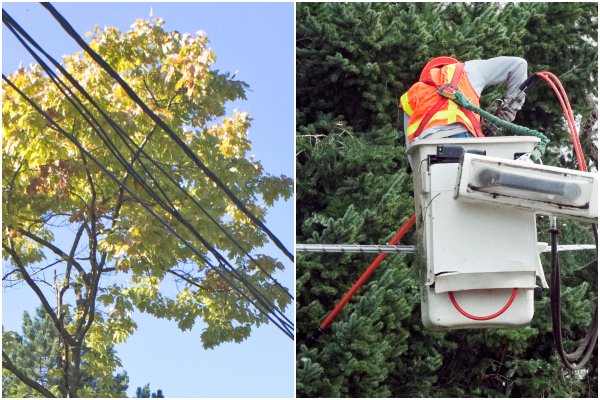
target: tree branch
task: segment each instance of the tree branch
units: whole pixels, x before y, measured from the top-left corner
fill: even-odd
[[[69,260],[69,256],[59,248],[53,244],[22,228],[16,228],[10,227],[8,228],[18,232],[32,240],[42,245],[47,248],[60,257],[65,261]],[[85,275],[85,271],[82,266],[73,258],[72,262],[76,269],[83,275]]]
[[[8,239],[11,247],[2,242],[2,246],[6,252],[10,255],[23,276],[23,278],[30,287],[36,294],[41,302],[44,308],[48,313],[52,320],[57,330],[64,339],[69,343],[73,343],[73,339],[69,333],[64,328],[60,322],[56,314],[41,290],[28,273],[20,258],[13,247],[12,240]]]
[[[30,387],[45,396],[45,397],[54,398],[56,397],[52,392],[37,382],[28,377],[26,374],[16,368],[10,359],[10,357],[2,350],[2,367],[6,369],[12,373],[20,380],[26,385]]]
[[[57,305],[59,312],[60,317],[62,322],[62,307],[64,295],[70,286],[70,277],[71,269],[73,265],[74,261],[75,253],[79,243],[85,227],[85,223],[82,223],[79,228],[77,232],[67,261],[67,265],[65,275],[65,283],[60,289],[58,296],[58,303]],[[83,274],[82,279],[86,280],[85,274],[84,276]]]
[[[121,208],[123,204],[125,191],[123,186],[120,186],[114,212],[111,221],[111,227],[114,226],[115,221],[119,217]],[[139,157],[141,152],[152,136],[157,129],[159,125],[154,125],[154,126],[143,140],[138,149],[131,159],[130,164],[132,167],[135,162]],[[107,257],[107,253],[104,253],[101,258],[99,265],[99,269],[102,271],[106,262]],[[122,181],[125,185],[129,175],[129,171],[126,171]]]
[[[14,186],[14,182],[21,169],[24,163],[20,163],[18,167],[15,171],[10,180],[8,187],[8,191],[5,195],[7,200],[6,201],[6,205],[7,213],[10,213],[11,201],[12,194]]]
[[[208,286],[203,285],[197,282],[195,279],[199,279],[192,276],[188,273],[184,271],[177,271],[172,269],[167,271],[167,273],[174,275],[191,285],[196,287],[204,291],[219,293],[229,293],[233,291],[233,288],[225,289],[212,288]]]
[[[88,182],[90,186],[91,196],[89,208],[90,214],[90,222],[91,226],[88,232],[88,237],[90,248],[90,261],[92,268],[92,274],[93,274],[97,265],[96,252],[97,248],[96,227],[97,216],[96,213],[96,203],[97,195],[94,181],[90,171],[87,163],[85,153],[84,155],[82,151],[81,157],[86,174]]]

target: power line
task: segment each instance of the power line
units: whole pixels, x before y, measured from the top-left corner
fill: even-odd
[[[264,301],[260,298],[262,294],[256,291],[256,289],[254,288],[245,281],[241,275],[239,275],[236,270],[232,271],[234,272],[230,271],[229,272],[235,275],[237,274],[238,279],[242,281],[248,288],[257,298],[258,301],[264,305]],[[138,181],[141,181],[139,183],[143,185],[150,195],[156,199],[162,206],[164,208],[168,211],[170,211],[173,215],[173,212],[167,208],[161,200],[156,195],[152,190],[151,188],[147,187],[143,181],[144,180],[138,177],[135,171],[134,172],[133,170],[134,176]],[[198,237],[200,235],[196,235],[199,240],[203,241],[203,243],[220,261],[223,267],[223,263],[229,263],[219,254],[214,252],[214,248],[213,250],[201,237]],[[291,322],[286,318],[287,322],[281,321],[281,318],[280,321],[286,325],[291,326]],[[185,225],[186,225],[186,221],[183,221],[181,217],[177,219]],[[267,308],[271,309],[272,312],[272,306],[270,306],[267,302]],[[86,116],[82,113],[80,109],[77,110],[85,117]],[[116,154],[114,155],[119,158],[120,153]],[[77,109],[77,105],[72,102],[72,103]],[[255,305],[257,304],[254,304],[257,309],[261,309]],[[68,95],[63,90],[63,94]],[[277,308],[276,311],[278,311],[283,315]],[[124,165],[126,169],[127,169],[127,165]],[[187,226],[185,226],[189,229],[191,227]],[[230,264],[229,267],[233,269]],[[106,143],[108,147],[108,145],[110,144]],[[122,162],[123,162],[121,158],[120,160]],[[56,80],[55,83],[57,83]],[[114,150],[114,145],[113,148]]]
[[[67,132],[48,114],[44,111],[30,98],[24,93],[11,81],[2,73],[2,79],[6,82],[38,112],[42,115],[62,134],[70,141],[85,155],[91,160],[106,174],[116,183],[125,190],[155,218],[197,256],[201,259],[212,269],[216,272],[231,286],[260,311],[272,322],[289,337],[293,340],[293,333],[285,326],[280,325],[270,314],[263,311],[255,305],[254,301],[247,296],[241,289],[234,284],[200,252],[187,240],[174,230],[172,226],[163,219],[154,211],[125,184],[122,182],[97,159],[83,147],[79,141],[72,135]]]
[[[140,106],[143,111],[172,138],[175,142],[194,163],[231,199],[234,203],[254,224],[265,232],[282,252],[292,261],[294,261],[293,254],[287,250],[283,244],[257,217],[253,215],[239,199],[194,153],[171,128],[145,104],[130,87],[109,64],[85,43],[64,17],[49,3],[41,3],[43,7],[47,9],[63,28],[84,50],[95,61],[114,79],[115,79],[133,101]]]
[[[569,251],[590,250],[595,250],[596,246],[595,245],[587,244],[574,244],[570,245],[557,245],[556,247],[556,251]],[[541,252],[550,252],[552,251],[552,247],[551,245],[547,245],[544,249],[541,250]]]
[[[101,114],[122,139],[129,150],[133,153],[135,158],[140,154],[144,156],[167,177],[167,179],[199,208],[244,254],[292,300],[293,296],[270,274],[257,262],[225,228],[187,191],[179,185],[177,181],[158,163],[133,141],[129,135],[100,107],[83,87],[75,80],[71,74],[67,71],[36,42],[10,15],[3,10],[3,17],[9,22],[7,26],[23,45],[41,65],[61,91],[102,139],[120,161],[122,164],[127,163],[110,138],[98,122],[85,106],[44,62],[19,36],[13,29],[13,27],[52,63],[83,95]],[[165,199],[174,210],[173,205],[154,177],[141,160],[137,161],[156,185]],[[96,128],[71,100],[67,94],[61,89],[58,81],[73,97],[95,123],[98,129]],[[129,145],[129,143],[136,147],[139,153],[134,152]],[[147,184],[143,181],[142,186]]]
[[[281,323],[293,329],[293,323],[277,308],[270,304],[268,299],[231,266],[227,260],[203,239],[199,233],[173,208],[171,203],[168,198],[150,172],[140,160],[140,163],[148,175],[155,183],[172,208],[167,207],[161,199],[157,197],[155,193],[127,162],[111,140],[88,110],[81,102],[71,91],[37,55],[28,45],[21,40],[11,28],[11,26],[7,25],[11,30],[51,77],[53,81],[71,103],[90,125],[101,137],[107,146],[125,168],[144,188],[165,210],[174,216],[199,239],[202,243],[220,262],[221,266],[227,270],[226,265],[230,268],[229,273],[233,275],[244,284],[263,306],[273,313],[273,310],[284,318],[276,317]],[[128,135],[111,119],[104,112],[93,100],[89,95],[67,71],[33,41],[3,9],[3,19],[7,19],[9,24],[16,24],[19,31],[21,33],[52,62],[64,73],[67,77],[102,114],[109,122],[121,137],[125,136],[137,147]],[[60,84],[65,87],[72,97],[76,99],[78,104],[85,110],[100,129],[100,132],[86,116],[79,107],[62,88]],[[167,175],[176,186],[180,188],[174,180],[162,168],[161,171]],[[126,141],[126,145],[132,153],[133,151]],[[277,283],[269,274],[266,274]],[[142,149],[138,147],[138,150],[142,151]],[[153,159],[148,156],[151,161]],[[205,209],[201,209],[206,213]],[[231,240],[235,240],[229,236]]]

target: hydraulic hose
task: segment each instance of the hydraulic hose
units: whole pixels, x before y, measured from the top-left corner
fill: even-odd
[[[571,371],[579,370],[588,362],[592,355],[597,340],[598,328],[598,307],[596,306],[591,323],[584,338],[578,348],[572,353],[566,353],[563,345],[561,315],[561,307],[560,303],[561,299],[560,269],[558,259],[557,242],[558,231],[556,226],[555,219],[553,219],[551,230],[551,283],[550,287],[551,293],[551,309],[554,341],[559,355],[564,366]]]
[[[587,166],[583,154],[572,111],[566,92],[559,79],[552,73],[546,71],[535,74],[546,81],[553,90],[556,95],[563,110],[563,113],[566,119],[573,144],[574,150],[578,164],[579,171],[587,171]]]
[[[470,103],[463,94],[458,91],[454,91],[455,96],[454,101],[465,108],[478,114],[482,117],[490,121],[499,127],[503,128],[507,131],[519,135],[539,137],[540,142],[531,153],[530,157],[534,162],[540,159],[544,153],[549,140],[545,135],[539,132],[504,120]]]
[[[571,371],[581,369],[590,359],[597,341],[598,325],[598,306],[596,306],[591,323],[584,338],[578,348],[572,353],[566,353],[563,343],[562,332],[560,271],[557,247],[558,230],[556,224],[556,218],[551,218],[551,283],[550,287],[551,293],[551,309],[554,341],[559,355],[564,366]],[[535,73],[537,76],[547,82],[554,92],[558,99],[564,114],[572,141],[579,171],[587,171],[587,167],[577,132],[572,109],[565,90],[558,77],[548,71]],[[597,229],[596,225],[592,223],[592,230],[594,235],[597,251],[598,247]]]

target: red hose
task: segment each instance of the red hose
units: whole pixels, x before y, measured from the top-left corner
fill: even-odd
[[[495,318],[503,314],[513,303],[515,299],[517,294],[518,288],[514,288],[510,298],[503,308],[497,312],[493,314],[486,316],[475,316],[468,313],[462,309],[456,300],[454,296],[453,292],[448,292],[450,299],[456,310],[469,319],[481,321],[490,320]]]
[[[561,105],[569,130],[573,143],[574,150],[578,165],[580,171],[587,171],[587,167],[579,139],[573,115],[572,109],[565,90],[558,77],[548,71],[545,71],[535,74],[547,82],[556,95]],[[514,287],[511,297],[503,308],[496,313],[486,316],[481,317],[472,315],[463,310],[457,302],[452,292],[448,292],[451,301],[454,307],[463,315],[468,318],[475,320],[490,320],[499,316],[505,312],[513,303],[517,293],[518,289]]]
[[[569,131],[571,136],[579,170],[587,172],[587,164],[586,164],[576,128],[572,110],[565,90],[560,81],[554,74],[546,71],[542,72],[538,72],[537,75],[546,81],[555,93],[560,103],[569,128]]]
[[[387,257],[388,253],[381,253],[376,258],[339,302],[334,309],[320,325],[320,328],[323,330],[332,322],[335,317],[347,303],[354,294],[372,274],[382,261]],[[416,216],[413,214],[388,243],[388,245],[396,245],[408,231],[416,221]]]
[[[580,171],[587,171],[587,167],[576,128],[572,110],[566,92],[559,79],[555,75],[548,71],[544,71],[536,74],[547,82],[555,93],[562,107],[573,143],[574,150]],[[382,261],[387,257],[387,253],[381,253],[370,265],[340,301],[333,310],[320,325],[318,333],[311,338],[315,340],[333,320],[354,294],[372,274]],[[453,292],[448,292],[449,297],[453,305],[459,313],[468,318],[474,320],[482,321],[494,319],[503,314],[513,304],[519,288],[514,288],[508,301],[500,310],[493,314],[486,316],[475,316],[470,314],[460,307],[454,296]],[[390,245],[395,245],[407,232],[414,223],[417,218],[413,214],[388,243]]]

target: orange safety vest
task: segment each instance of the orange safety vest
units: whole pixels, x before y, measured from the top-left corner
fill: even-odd
[[[425,130],[437,126],[444,126],[456,123],[462,124],[475,136],[480,137],[484,136],[481,131],[479,114],[477,115],[438,93],[438,89],[443,90],[449,87],[457,89],[475,106],[479,106],[479,98],[464,72],[464,64],[456,62],[430,69],[430,61],[422,72],[419,82],[415,83],[402,97],[399,105],[409,117],[407,132],[409,142],[411,142]],[[454,60],[445,57],[439,59]],[[440,89],[443,84],[444,88]]]

